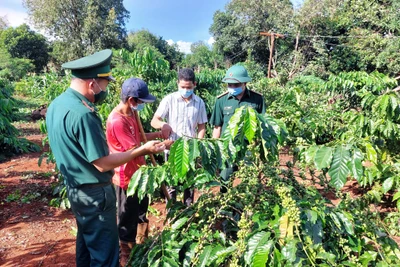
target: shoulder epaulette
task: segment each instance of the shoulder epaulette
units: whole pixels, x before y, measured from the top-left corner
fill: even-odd
[[[262,96],[262,94],[258,92],[251,90],[250,91],[259,95]]]
[[[91,112],[94,112],[96,110],[94,108],[89,106],[83,99],[82,102],[86,108],[87,107]]]
[[[225,92],[217,96],[217,98],[219,98],[229,93],[228,92],[228,91]]]

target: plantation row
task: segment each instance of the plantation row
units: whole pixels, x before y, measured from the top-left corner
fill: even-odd
[[[268,79],[250,62],[244,62],[254,81],[247,86],[264,95],[267,106],[266,116],[262,116],[249,109],[239,109],[232,118],[228,128],[221,139],[180,139],[172,146],[169,161],[157,167],[142,167],[134,176],[128,190],[130,194],[138,191],[139,197],[156,192],[163,182],[185,188],[193,186],[205,192],[195,204],[188,208],[176,203],[168,214],[168,224],[162,232],[132,251],[131,266],[367,266],[395,266],[400,264],[400,250],[390,236],[400,234],[396,220],[400,219],[399,127],[400,117],[399,98],[395,90],[397,81],[379,73],[351,72],[332,75],[325,80],[314,76],[298,76],[284,84],[276,79]],[[134,76],[144,79],[148,84],[151,92],[159,101],[167,94],[176,90],[176,72],[170,69],[167,61],[157,58],[151,49],[145,49],[143,53],[120,50],[113,52],[113,74],[118,80],[109,86],[110,97],[98,107],[98,113],[104,123],[111,110],[118,104],[121,85],[125,79]],[[51,72],[43,75],[28,76],[12,85],[3,80],[0,101],[9,104],[0,106],[0,116],[6,117],[0,128],[0,139],[2,150],[12,153],[25,151],[29,148],[27,143],[16,138],[17,133],[10,124],[13,119],[11,115],[16,106],[11,96],[13,91],[31,97],[40,97],[48,104],[68,87],[70,76]],[[361,198],[351,199],[346,195],[336,208],[314,188],[302,186],[294,176],[293,167],[299,168],[301,177],[311,176],[326,190],[340,190],[348,180],[354,179],[366,192]],[[209,116],[217,96],[225,90],[221,82],[225,71],[203,69],[197,76],[197,94],[204,99]],[[236,176],[242,183],[224,194],[214,194],[208,190],[220,183],[216,175],[227,163],[241,166]],[[287,146],[297,161],[288,163],[285,170],[279,169],[279,149]],[[371,212],[369,206],[383,201],[391,203],[397,212],[382,214]],[[157,106],[157,102],[139,113],[146,131],[151,131],[150,121]]]

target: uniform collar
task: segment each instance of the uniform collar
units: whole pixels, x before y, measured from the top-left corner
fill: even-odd
[[[87,98],[77,91],[71,88],[68,88],[66,91],[66,93],[70,94],[77,98],[81,101],[83,105],[93,112],[97,112],[97,109],[92,102],[90,102]]]

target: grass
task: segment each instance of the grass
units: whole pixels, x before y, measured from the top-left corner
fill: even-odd
[[[15,117],[14,121],[17,122],[32,122],[32,120],[30,116],[33,110],[35,110],[47,103],[45,100],[39,97],[28,97],[18,94],[14,94],[13,97],[15,99],[15,103],[18,108],[17,112],[15,113]]]
[[[9,195],[8,194],[5,200],[6,202],[10,202],[17,201],[21,198],[21,191],[19,189],[15,190],[12,194],[11,192]]]
[[[24,137],[26,136],[40,134],[40,125],[43,120],[32,120],[31,116],[32,112],[40,107],[46,103],[45,100],[38,97],[34,98],[25,96],[18,94],[12,95],[15,100],[16,111],[14,113],[12,125],[18,129],[20,133],[20,137]]]

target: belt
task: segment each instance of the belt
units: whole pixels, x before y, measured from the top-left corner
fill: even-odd
[[[83,184],[77,187],[79,189],[90,188],[101,187],[106,186],[111,184],[111,182],[105,182],[103,183],[99,183],[87,184]]]

